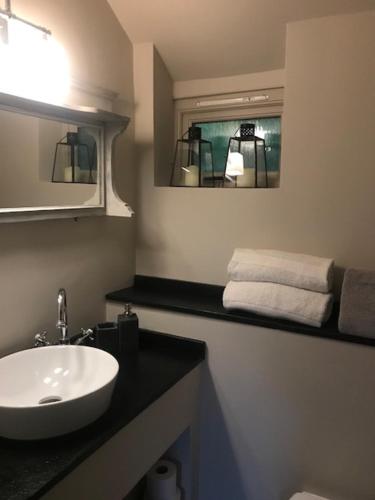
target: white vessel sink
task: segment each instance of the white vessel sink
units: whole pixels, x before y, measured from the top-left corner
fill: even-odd
[[[118,363],[114,357],[104,351],[91,347],[68,345],[41,347],[18,352],[0,359],[0,436],[8,438],[25,440],[42,439],[62,435],[76,430],[94,421],[106,411],[110,402],[119,367]]]

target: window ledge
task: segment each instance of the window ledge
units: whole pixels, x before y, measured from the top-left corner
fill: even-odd
[[[117,302],[130,302],[137,305],[183,313],[227,321],[251,325],[305,335],[375,347],[375,339],[339,333],[338,324],[339,303],[335,305],[333,313],[327,323],[320,328],[305,325],[290,321],[258,315],[243,311],[228,311],[223,307],[222,298],[224,287],[215,285],[136,275],[133,287],[111,292],[106,295],[107,300]]]

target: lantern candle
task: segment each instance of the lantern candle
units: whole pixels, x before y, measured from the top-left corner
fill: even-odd
[[[228,157],[227,167],[226,170],[226,174],[231,177],[234,176],[240,176],[244,174],[244,161],[243,156],[241,153],[237,152],[229,152]]]
[[[187,187],[195,187],[199,186],[199,167],[195,165],[190,165],[187,167],[182,167],[184,174],[183,185]]]

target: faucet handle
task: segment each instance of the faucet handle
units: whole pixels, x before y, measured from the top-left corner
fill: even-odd
[[[51,343],[47,341],[47,331],[44,331],[37,333],[34,338],[34,347],[38,347],[51,345],[49,344]]]
[[[93,329],[89,328],[87,329],[81,328],[81,333],[82,337],[89,337],[91,341],[92,340],[94,339],[93,336]]]
[[[93,333],[94,335],[94,333],[92,329],[91,328],[87,329],[81,328],[79,337],[76,341],[75,344],[78,345],[82,344],[87,338],[93,341],[94,339]]]

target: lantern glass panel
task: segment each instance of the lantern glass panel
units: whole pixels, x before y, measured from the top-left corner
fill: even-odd
[[[201,140],[184,140],[182,139],[177,141],[175,155],[171,185],[176,186],[197,187],[210,185],[213,174],[212,147],[210,142]]]
[[[260,140],[264,138],[265,144],[265,155],[267,156],[262,155],[262,143],[257,143],[258,161],[258,187],[277,187],[279,182],[280,159],[281,153],[281,120],[280,116],[269,116],[267,117],[261,117],[233,120],[214,120],[203,122],[194,122],[195,125],[200,127],[204,138],[212,142],[214,163],[215,177],[217,178],[224,175],[224,170],[227,165],[228,141],[240,127],[243,123],[253,123],[255,126],[255,135]],[[243,175],[234,176],[232,183],[226,177],[224,183],[215,185],[229,187],[244,187],[255,188],[255,180],[254,163],[249,159],[254,158],[254,150],[255,144],[248,142],[242,142],[241,149],[245,151],[244,162],[244,171]],[[230,152],[238,152],[239,146],[239,141],[231,141]],[[237,157],[233,163],[235,167],[231,170],[238,173],[241,169],[241,163]],[[267,170],[268,186],[266,186],[265,171],[264,164],[266,160]]]
[[[225,187],[247,187],[251,188],[264,187],[268,187],[265,142],[261,137],[253,136],[244,138],[235,136],[229,139],[225,177]],[[233,164],[232,157],[238,157],[237,162],[243,165],[242,169]]]
[[[56,144],[53,164],[52,177],[52,182],[67,183],[82,183],[95,184],[97,181],[97,147],[95,138],[82,128],[75,132],[68,132],[66,137],[62,139]]]
[[[234,185],[237,187],[246,187],[250,188],[255,187],[255,141],[234,141],[239,143],[239,150],[242,156],[244,166],[243,175],[238,176],[234,178]],[[232,187],[227,181],[226,186]],[[233,179],[232,182],[233,185]]]
[[[256,141],[257,161],[257,187],[265,188],[268,187],[268,175],[266,159],[266,151],[265,144],[264,140],[261,139]]]

